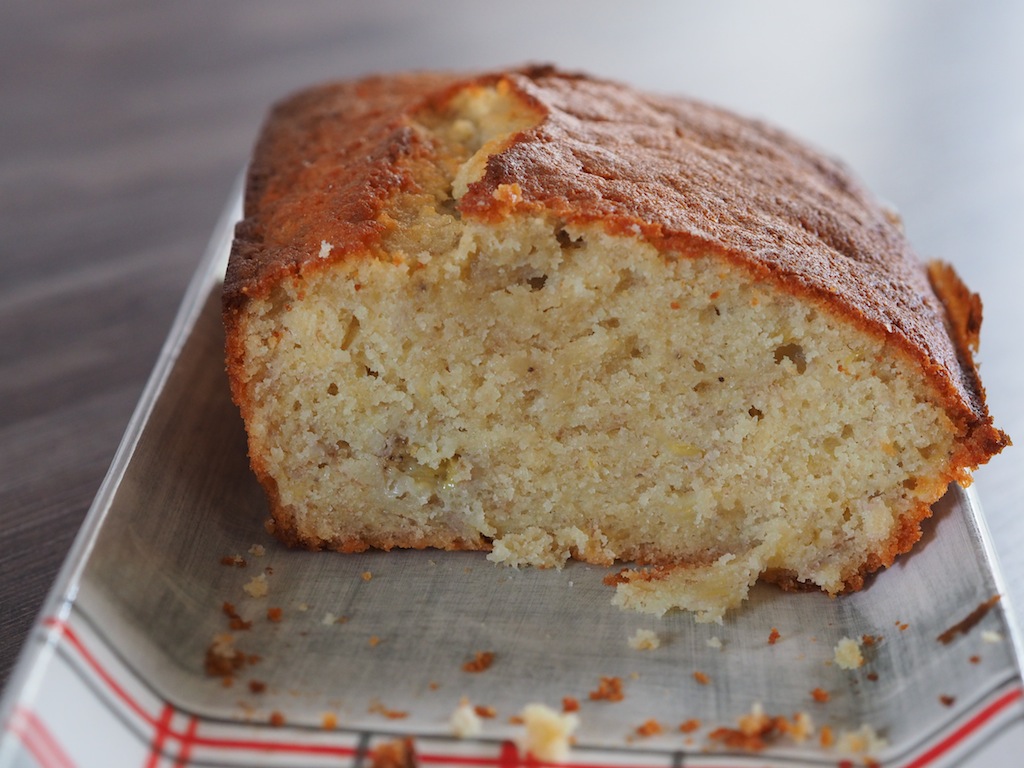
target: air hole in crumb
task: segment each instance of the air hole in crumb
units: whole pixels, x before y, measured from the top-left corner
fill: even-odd
[[[618,328],[620,325],[620,321],[617,317],[613,317],[601,321],[597,324],[605,328]]]
[[[702,362],[698,360],[693,360],[693,367],[699,372],[704,372],[706,368]]]
[[[807,366],[803,348],[797,344],[790,343],[782,345],[776,348],[774,355],[775,363],[780,364],[785,358],[791,361],[796,367],[798,374],[804,373]]]
[[[561,248],[565,250],[577,249],[583,246],[583,238],[581,235],[579,238],[573,239],[565,229],[559,228],[556,232],[556,238]]]
[[[439,202],[436,208],[437,212],[441,214],[451,216],[457,220],[461,219],[461,212],[458,207],[458,203],[454,198],[449,188],[448,196]]]
[[[759,420],[763,419],[764,415],[761,410],[753,406],[752,405],[748,411],[749,415]]]
[[[350,319],[341,343],[341,350],[348,350],[352,343],[359,329],[360,324],[357,318],[353,315]]]
[[[292,409],[294,411],[299,411],[301,408],[301,403],[297,400],[293,402]]]
[[[917,486],[917,482],[915,478],[908,478],[902,482],[902,486],[908,490],[915,490]]]
[[[336,396],[339,391],[337,384],[332,382],[327,389],[328,394],[332,396]]]
[[[707,324],[715,321],[717,317],[719,317],[721,313],[717,307],[713,305],[708,305],[700,310],[699,317],[700,322]]]
[[[531,291],[538,291],[544,288],[548,278],[547,274],[528,278],[528,284],[530,285]]]
[[[372,369],[367,366],[364,366],[366,376],[377,378],[379,377],[379,373]]]
[[[843,426],[840,436],[844,439],[849,439],[853,436],[854,432],[852,426],[848,424]]]
[[[617,282],[613,290],[613,294],[619,294],[631,289],[635,286],[643,284],[644,280],[634,272],[628,269],[620,271]]]

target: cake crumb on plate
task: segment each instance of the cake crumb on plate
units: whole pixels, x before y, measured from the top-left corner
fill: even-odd
[[[457,738],[471,738],[479,735],[482,731],[482,722],[480,716],[468,699],[462,698],[459,704],[453,712],[449,720],[449,724],[452,732]]]
[[[861,651],[860,644],[855,640],[849,637],[842,637],[834,649],[834,661],[841,669],[852,670],[861,667],[864,663],[864,658]]]
[[[654,631],[640,628],[629,638],[628,642],[630,647],[635,650],[652,650],[660,647],[660,639]]]
[[[568,757],[573,733],[579,725],[579,717],[573,713],[563,714],[543,704],[532,703],[525,706],[520,714],[525,727],[525,733],[519,743],[521,751],[538,760],[546,762],[563,762]]]

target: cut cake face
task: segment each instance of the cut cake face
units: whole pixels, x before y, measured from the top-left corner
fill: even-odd
[[[971,356],[976,342],[981,306],[947,266],[925,267],[911,252],[894,217],[877,206],[840,167],[773,129],[694,102],[647,95],[619,85],[536,68],[464,79],[441,75],[408,75],[331,85],[305,92],[277,107],[257,148],[225,288],[229,376],[248,431],[253,469],[269,494],[274,531],[288,543],[347,552],[398,547],[489,550],[489,559],[513,565],[559,566],[570,557],[608,566],[620,561],[645,566],[613,576],[620,605],[654,612],[682,607],[710,621],[739,604],[757,578],[837,593],[862,586],[864,576],[913,546],[933,502],[1009,441],[991,423]]]

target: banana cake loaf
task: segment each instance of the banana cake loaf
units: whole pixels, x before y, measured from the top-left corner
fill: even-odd
[[[513,565],[559,566],[569,559],[631,566],[613,578],[616,603],[653,613],[679,607],[712,621],[742,601],[758,578],[835,594],[862,587],[864,578],[913,546],[933,502],[1010,442],[992,423],[974,362],[982,307],[949,266],[918,259],[893,212],[875,202],[843,166],[771,126],[704,104],[540,66],[485,74],[407,73],[316,86],[280,102],[269,116],[254,152],[224,287],[227,371],[247,431],[251,465],[269,500],[272,531],[288,544],[349,552],[396,547],[487,550],[489,559]]]

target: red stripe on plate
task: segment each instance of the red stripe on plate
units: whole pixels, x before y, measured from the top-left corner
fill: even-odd
[[[1024,689],[1018,687],[1007,692],[985,707],[961,726],[950,733],[912,761],[905,764],[903,768],[923,768],[941,757],[978,730],[997,714],[1012,704],[1024,697]]]
[[[57,741],[49,731],[44,722],[31,711],[20,707],[15,711],[8,729],[17,736],[30,754],[44,768],[74,768],[74,764],[70,757],[65,753]]]
[[[297,754],[330,755],[339,756],[353,756],[358,752],[357,748],[338,745],[318,744],[307,744],[283,741],[267,741],[196,736],[193,731],[188,738],[188,744],[190,748],[195,747],[218,748],[233,750],[243,750],[267,752],[281,752]]]
[[[171,721],[175,712],[174,708],[170,704],[165,704],[160,717],[155,724],[155,730],[150,747],[150,753],[148,761],[146,763],[146,768],[157,768],[160,762],[161,754],[168,737],[173,735],[170,728]]]
[[[502,745],[501,754],[501,768],[517,768],[520,764],[520,758],[518,750],[514,743],[506,740]]]
[[[175,768],[184,768],[188,764],[192,747],[199,721],[197,717],[191,716],[185,731],[180,738],[180,747],[178,756],[175,764]]]
[[[157,718],[149,713],[127,692],[89,651],[77,635],[66,622],[53,618],[44,620],[44,624],[58,630],[71,644],[87,664],[116,696],[133,712],[151,726],[158,727]]]
[[[148,768],[156,766],[160,750],[168,738],[179,739],[181,746],[175,766],[186,766],[192,749],[197,746],[222,749],[270,751],[298,754],[352,756],[359,751],[355,748],[343,746],[306,744],[292,742],[200,737],[196,735],[199,720],[193,716],[183,734],[169,727],[174,710],[166,703],[159,718],[148,713],[114,678],[89,651],[67,623],[56,618],[47,618],[43,624],[56,630],[75,648],[82,658],[123,704],[155,729]],[[982,727],[997,714],[1024,696],[1024,689],[1017,687],[1002,695],[909,763],[903,768],[923,768],[944,755]],[[18,734],[29,750],[45,767],[70,768],[74,765],[49,733],[41,721],[29,712],[21,710],[32,726],[16,730],[17,720],[11,729]],[[499,768],[548,768],[554,764],[540,762],[529,756],[521,756],[512,742],[504,742],[498,758],[476,757],[459,755],[417,754],[420,761],[432,763],[444,762],[462,765],[495,766]],[[576,768],[619,768],[597,763],[571,763]],[[40,755],[46,755],[52,762],[45,762]]]
[[[454,755],[417,753],[416,758],[421,763],[437,763],[472,766],[494,766],[498,768],[564,768],[568,765],[572,768],[623,768],[624,764],[617,765],[597,763],[568,761],[561,763],[552,763],[541,761],[529,755],[521,755],[512,741],[504,741],[501,746],[499,756],[494,758],[479,756]],[[666,762],[670,759],[670,755],[665,754]]]

